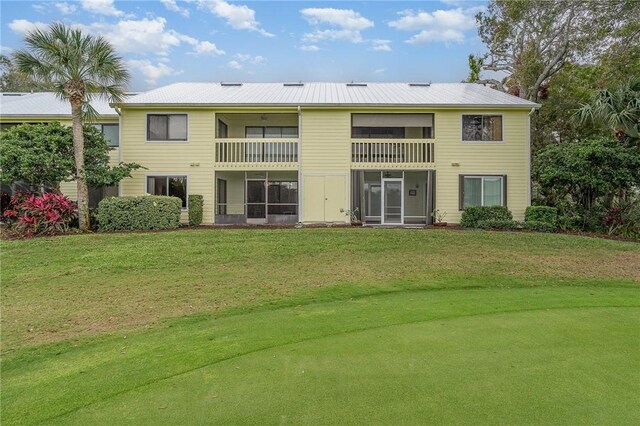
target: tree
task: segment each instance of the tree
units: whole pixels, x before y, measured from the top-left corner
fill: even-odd
[[[478,57],[472,54],[471,53],[468,57],[469,71],[469,75],[465,82],[470,83],[477,83],[480,79],[480,75],[483,63],[483,57]]]
[[[640,149],[636,147],[628,147],[620,144],[613,138],[593,138],[579,141],[548,145],[536,155],[532,172],[540,187],[540,192],[550,201],[556,201],[569,199],[587,211],[593,208],[598,200],[607,197],[611,200],[613,195],[622,195],[640,184]]]
[[[588,103],[582,105],[576,115],[582,123],[600,122],[606,124],[612,131],[617,139],[622,142],[636,145],[640,143],[640,78],[630,80],[623,84],[613,89],[604,89],[594,92]]]
[[[0,55],[0,91],[5,92],[23,92],[42,91],[47,90],[48,87],[44,84],[39,83],[31,79],[17,70],[15,65],[10,58],[4,55]]]
[[[555,74],[559,72],[568,61],[589,62],[612,46],[637,45],[640,32],[640,9],[635,0],[610,0],[603,3],[583,0],[561,0],[552,2],[545,0],[492,0],[488,6],[487,11],[478,13],[476,17],[480,37],[490,50],[482,59],[482,70],[507,74],[501,82],[495,79],[481,80],[508,90],[512,93],[532,101],[537,101],[541,90]]]
[[[52,186],[59,189],[59,183],[74,180],[77,173],[74,158],[74,146],[72,129],[57,122],[46,124],[20,124],[0,133],[0,180],[7,182],[25,181],[38,186]],[[94,187],[115,185],[126,177],[130,177],[130,172],[142,167],[135,163],[122,163],[113,167],[109,166],[109,147],[101,132],[93,126],[87,125],[83,127],[86,179],[88,185]]]
[[[36,81],[49,85],[60,98],[69,102],[71,107],[75,166],[75,175],[78,191],[78,212],[80,229],[86,231],[90,230],[90,219],[88,205],[88,190],[86,177],[83,128],[84,118],[95,119],[96,113],[88,102],[97,97],[103,97],[112,102],[122,101],[125,87],[129,80],[130,76],[124,65],[122,58],[117,55],[114,49],[103,37],[87,35],[76,29],[71,29],[60,23],[54,23],[46,30],[35,29],[24,37],[29,50],[20,50],[14,54],[18,70]]]

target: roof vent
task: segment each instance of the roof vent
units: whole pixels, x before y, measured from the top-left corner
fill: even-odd
[[[348,87],[367,87],[367,83],[356,83],[352,82],[345,85]]]
[[[304,85],[304,83],[300,82],[296,83],[283,83],[283,86],[286,87],[303,87]]]
[[[242,83],[236,82],[222,82],[220,83],[222,87],[237,87],[242,86]]]
[[[409,86],[412,87],[429,87],[431,83],[409,83]]]
[[[21,96],[25,95],[25,93],[2,93],[2,96]]]

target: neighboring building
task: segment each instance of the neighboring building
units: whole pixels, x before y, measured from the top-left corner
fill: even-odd
[[[4,130],[18,124],[27,123],[43,123],[58,121],[65,125],[72,126],[71,107],[69,103],[61,100],[52,92],[46,92],[22,93],[0,93],[0,131]],[[106,100],[95,100],[90,103],[100,117],[95,125],[102,131],[111,149],[109,155],[111,165],[119,164],[119,117],[115,110],[111,108]],[[106,196],[118,195],[118,187],[104,187],[100,188],[90,188],[90,206],[95,207],[100,199]],[[77,192],[76,181],[72,182],[62,182],[60,186],[61,191],[73,199],[77,199]]]
[[[366,224],[431,224],[433,211],[446,212],[445,221],[459,223],[462,207],[469,205],[507,205],[517,219],[522,219],[530,198],[530,174],[529,113],[540,105],[476,84],[375,83],[178,83],[126,98],[124,102],[113,105],[120,118],[119,161],[139,163],[145,167],[120,183],[119,195],[163,194],[182,198],[187,220],[187,194],[201,194],[204,199],[204,222],[220,224],[241,223],[349,222],[348,211],[355,211]],[[9,122],[3,106],[2,122]]]

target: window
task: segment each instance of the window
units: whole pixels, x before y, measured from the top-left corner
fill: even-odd
[[[222,121],[223,120],[218,120],[218,132],[217,137],[220,138],[227,138],[228,136],[228,128],[227,124]]]
[[[119,146],[119,124],[96,124],[95,127],[101,131],[107,143],[110,148],[115,148]]]
[[[352,138],[366,138],[389,139],[405,139],[405,127],[352,127]]]
[[[246,126],[245,129],[245,138],[298,138],[298,128],[294,126]]]
[[[460,209],[470,206],[497,206],[506,205],[506,176],[466,176],[460,175]]]
[[[182,199],[182,209],[187,209],[187,176],[147,176],[147,193],[153,195],[173,196]]]
[[[187,114],[149,114],[147,117],[147,141],[187,141]]]
[[[293,215],[297,214],[298,193],[298,183],[295,181],[268,181],[268,215]]]
[[[462,141],[502,141],[502,116],[498,115],[462,115]]]

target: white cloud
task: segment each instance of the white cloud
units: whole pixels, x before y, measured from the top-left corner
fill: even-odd
[[[55,3],[54,5],[58,10],[61,13],[65,15],[72,14],[76,12],[77,10],[77,6],[66,2],[61,2],[59,3]]]
[[[4,46],[0,45],[0,53],[3,54],[10,54],[15,50],[7,46]]]
[[[320,50],[320,48],[316,45],[302,45],[300,48],[300,50],[310,52],[316,52]]]
[[[380,75],[384,74],[385,70],[386,69],[376,69],[375,71],[374,69],[374,74],[379,75]]]
[[[188,17],[190,13],[188,9],[179,6],[177,1],[175,0],[161,0],[161,3],[169,10],[180,14],[186,17]]]
[[[226,20],[228,25],[237,30],[243,30],[254,31],[268,37],[274,37],[272,34],[261,28],[260,24],[256,19],[254,10],[245,5],[239,5],[231,4],[223,0],[197,0],[199,6],[207,9],[214,15]]]
[[[478,9],[474,8],[464,9],[460,8],[430,12],[407,10],[400,12],[401,17],[399,19],[389,22],[389,26],[403,31],[418,31],[418,33],[409,38],[406,42],[413,44],[423,43],[432,41],[455,42],[461,42],[465,40],[465,33],[469,30],[475,28],[475,20],[473,15]]]
[[[362,17],[359,13],[349,9],[321,8],[307,8],[300,11],[304,18],[312,25],[326,24],[346,29],[360,31],[374,26],[373,22],[366,18]]]
[[[17,19],[12,21],[8,25],[11,30],[21,35],[25,35],[26,33],[34,31],[35,29],[46,30],[49,25],[42,22],[33,22],[23,19]]]
[[[243,69],[243,65],[238,62],[239,61],[233,60],[227,63],[229,67],[234,69],[239,70]]]
[[[163,63],[157,63],[155,66],[151,61],[144,59],[138,60],[132,59],[127,61],[129,67],[140,72],[144,77],[146,82],[151,85],[154,85],[158,79],[168,76],[177,75],[181,73],[181,71],[177,71]]]
[[[234,57],[235,59],[231,61],[226,64],[230,67],[239,70],[244,68],[246,64],[253,65],[258,65],[266,62],[266,58],[260,55],[254,56],[247,54],[238,53]]]
[[[45,3],[36,3],[32,5],[32,9],[38,13],[43,14],[48,10],[48,5]]]
[[[88,12],[95,14],[110,16],[123,16],[125,13],[117,9],[114,5],[114,0],[80,0],[82,8]]]
[[[371,40],[371,49],[375,51],[390,51],[392,50],[390,45],[391,41],[390,40],[378,39],[373,39],[375,40]]]
[[[374,26],[373,22],[354,11],[349,9],[321,8],[307,8],[300,11],[303,17],[312,25],[317,27],[325,25],[332,28],[325,29],[316,28],[312,33],[306,33],[303,38],[304,42],[316,43],[320,41],[348,41],[354,43],[359,43],[363,41],[361,31]]]
[[[215,44],[208,41],[200,41],[193,45],[193,53],[199,55],[207,55],[216,56],[225,55],[225,51],[217,48]]]

